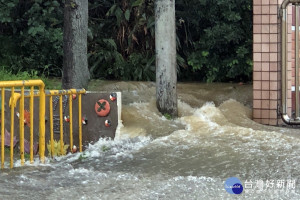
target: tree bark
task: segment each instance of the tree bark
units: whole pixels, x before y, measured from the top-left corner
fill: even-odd
[[[176,61],[176,42],[175,19],[175,0],[155,0],[155,35],[156,57],[156,101],[158,110],[163,114],[168,114],[174,117],[178,115],[177,100],[177,84]]]
[[[64,40],[63,49],[64,53],[63,64],[63,69],[62,86],[64,89],[77,88],[83,88],[87,89],[88,83],[90,76],[87,59],[87,41],[88,19],[88,0],[65,0],[64,17],[64,31],[63,42]]]

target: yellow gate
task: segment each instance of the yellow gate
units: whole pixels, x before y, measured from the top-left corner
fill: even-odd
[[[39,97],[39,132],[38,136],[39,146],[39,158],[42,163],[45,161],[45,119],[46,100],[45,96],[49,96],[50,140],[50,144],[51,148],[50,153],[53,157],[54,146],[53,141],[53,113],[52,100],[53,96],[59,96],[60,130],[60,143],[61,155],[62,153],[64,144],[63,139],[63,130],[62,97],[65,95],[69,95],[70,135],[70,148],[73,148],[73,133],[72,98],[74,94],[78,95],[78,117],[79,139],[79,151],[82,152],[82,146],[81,101],[81,95],[87,92],[83,89],[77,90],[78,89],[62,90],[53,90],[45,91],[45,86],[42,80],[29,80],[27,81],[6,81],[0,82],[1,94],[1,168],[4,168],[5,156],[5,139],[7,132],[5,125],[5,90],[9,88],[11,92],[9,100],[10,114],[10,167],[13,168],[14,144],[14,114],[17,103],[19,100],[19,142],[21,165],[24,165],[24,104],[25,98],[29,98],[29,109],[30,117],[29,121],[30,125],[30,162],[33,163],[33,139],[34,125],[33,121],[34,103],[34,97]],[[25,88],[30,87],[30,92],[25,92]],[[20,88],[20,93],[15,91]],[[35,87],[38,87],[38,91],[35,91]]]

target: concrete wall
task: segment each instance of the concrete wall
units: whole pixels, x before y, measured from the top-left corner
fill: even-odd
[[[121,93],[116,91],[116,99],[111,101],[110,95],[113,93],[107,93],[92,91],[88,91],[82,95],[82,116],[86,121],[82,125],[82,138],[83,150],[90,143],[97,142],[101,138],[109,138],[113,139],[118,131],[119,125],[121,125]],[[25,98],[24,104],[25,102],[24,108],[29,115],[33,114],[33,133],[34,143],[38,143],[39,139],[39,97],[34,97],[34,112],[29,114],[30,107],[29,102],[29,98]],[[59,102],[58,104],[59,96],[53,96],[52,106],[53,104],[53,120],[54,140],[59,141],[60,139]],[[74,98],[72,102],[73,120],[73,144],[79,147],[79,130],[78,126],[79,122],[78,109],[78,98]],[[9,104],[9,100],[11,96],[11,90],[5,90],[5,128],[9,133],[11,132],[10,123],[11,116]],[[95,103],[101,99],[101,100],[105,99],[110,106],[110,112],[105,116],[98,116],[95,110]],[[49,97],[46,97],[45,127],[46,131],[45,136],[45,143],[48,144],[50,140],[50,132]],[[70,122],[66,120],[63,120],[63,140],[65,144],[70,144]],[[67,97],[63,95],[63,117],[69,117],[69,102]],[[19,130],[19,119],[16,114],[14,117],[14,135],[18,141],[20,137]],[[24,123],[24,137],[28,142],[30,139],[30,124]],[[15,109],[15,113],[19,112],[19,100]],[[110,126],[105,125],[106,120],[110,120]],[[48,155],[47,146],[46,147],[46,156]]]

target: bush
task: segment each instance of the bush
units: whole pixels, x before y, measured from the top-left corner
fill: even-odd
[[[154,35],[154,1],[140,0],[107,1],[98,1],[90,1],[89,24],[90,33],[89,42],[89,63],[91,74],[93,78],[132,80],[155,80],[155,64],[154,59],[155,57]]]
[[[177,68],[179,80],[208,81],[247,81],[251,79],[252,71],[252,0],[176,0],[177,36]],[[155,75],[154,0],[89,0],[88,58],[90,71],[93,78],[131,80],[155,80]],[[60,77],[63,61],[63,0],[36,0],[32,1],[0,0],[0,66],[9,66],[13,74],[24,70],[29,72],[33,70],[40,75]]]
[[[63,34],[62,30],[63,26],[63,6],[62,2],[49,0],[22,1],[14,0],[0,0],[0,47],[0,65],[10,66],[12,72],[27,71],[35,70],[40,74],[44,74],[47,76],[61,76],[62,59],[63,53],[62,47],[63,41]]]
[[[252,1],[248,0],[193,0],[189,1],[181,0],[176,0],[177,5],[178,29],[177,33],[180,39],[179,52],[186,60],[190,71],[197,74],[198,78],[208,82],[217,81],[226,81],[230,80],[241,81],[246,81],[251,79],[252,71]]]

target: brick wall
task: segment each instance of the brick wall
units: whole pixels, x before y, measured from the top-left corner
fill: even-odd
[[[253,118],[256,122],[269,125],[276,125],[281,122],[277,115],[277,107],[280,102],[280,28],[280,20],[278,17],[278,10],[283,0],[253,0]],[[290,22],[288,28],[289,31],[288,44],[290,51],[292,50],[291,29],[291,24]],[[288,72],[291,76],[291,67],[292,63],[291,56],[291,51],[289,54]],[[292,7],[290,5],[288,9],[289,17],[287,17],[291,23]],[[289,113],[291,113],[291,101],[288,101]],[[288,88],[291,88],[291,79],[288,84]],[[287,97],[291,99],[291,92],[289,92]]]

